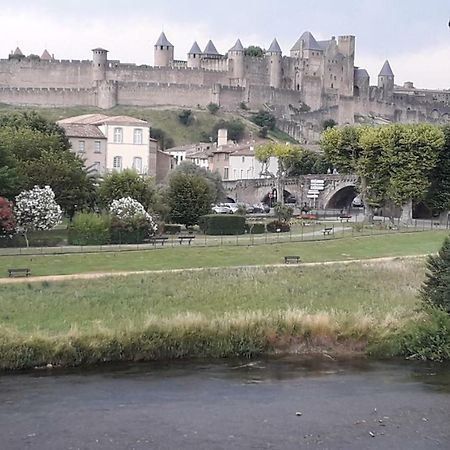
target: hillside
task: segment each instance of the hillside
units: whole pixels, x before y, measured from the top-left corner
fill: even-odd
[[[196,109],[191,109],[195,120],[188,126],[182,124],[178,119],[178,115],[182,109],[172,108],[163,109],[163,108],[120,106],[105,110],[94,107],[74,107],[62,108],[20,107],[0,104],[0,114],[15,111],[29,111],[33,110],[38,112],[48,119],[54,121],[73,116],[94,113],[101,113],[109,115],[127,115],[145,120],[150,123],[152,128],[157,128],[163,130],[167,136],[172,138],[175,146],[198,142],[203,140],[208,139],[215,124],[221,120],[239,119],[243,122],[246,128],[246,135],[244,139],[249,139],[258,135],[259,128],[246,117],[242,114],[234,113],[225,113],[220,111],[214,116],[206,110]],[[292,141],[291,138],[278,130],[273,133],[270,133],[270,137],[276,140],[285,140]]]

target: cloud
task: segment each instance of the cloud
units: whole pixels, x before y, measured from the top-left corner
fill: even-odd
[[[422,49],[419,51],[394,55],[388,59],[395,75],[395,83],[402,86],[405,81],[413,81],[416,87],[434,89],[450,89],[450,46],[445,46]],[[384,62],[384,60],[372,55],[358,54],[356,65],[366,68],[371,76],[371,85],[377,84],[377,76]]]

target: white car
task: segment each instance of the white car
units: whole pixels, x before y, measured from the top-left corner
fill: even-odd
[[[230,214],[232,213],[231,209],[227,206],[218,205],[215,205],[212,207],[212,211],[217,214]]]

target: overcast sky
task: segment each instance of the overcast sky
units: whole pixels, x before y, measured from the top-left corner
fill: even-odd
[[[356,36],[356,65],[367,68],[371,76],[371,84],[376,84],[376,77],[385,59],[389,59],[398,84],[412,80],[418,87],[450,89],[450,0],[271,0],[227,0],[218,2],[211,0],[90,0],[24,0],[20,1],[0,0],[0,57],[4,58],[18,45],[25,54],[41,54],[45,47],[59,59],[91,59],[91,49],[100,46],[107,48],[111,59],[146,64],[153,64],[153,45],[163,29],[175,48],[175,57],[183,60],[195,39],[203,49],[210,38],[221,53],[225,53],[239,36],[245,46],[252,44],[267,48],[274,37],[278,38],[284,54],[289,54],[289,50],[304,30],[310,30],[317,39],[328,39],[333,35],[352,34]]]

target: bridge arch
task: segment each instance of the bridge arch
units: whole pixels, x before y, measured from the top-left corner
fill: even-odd
[[[347,183],[337,186],[335,189],[326,195],[323,202],[325,209],[345,209],[351,207],[351,204],[354,198],[358,196],[358,192],[355,183]]]

